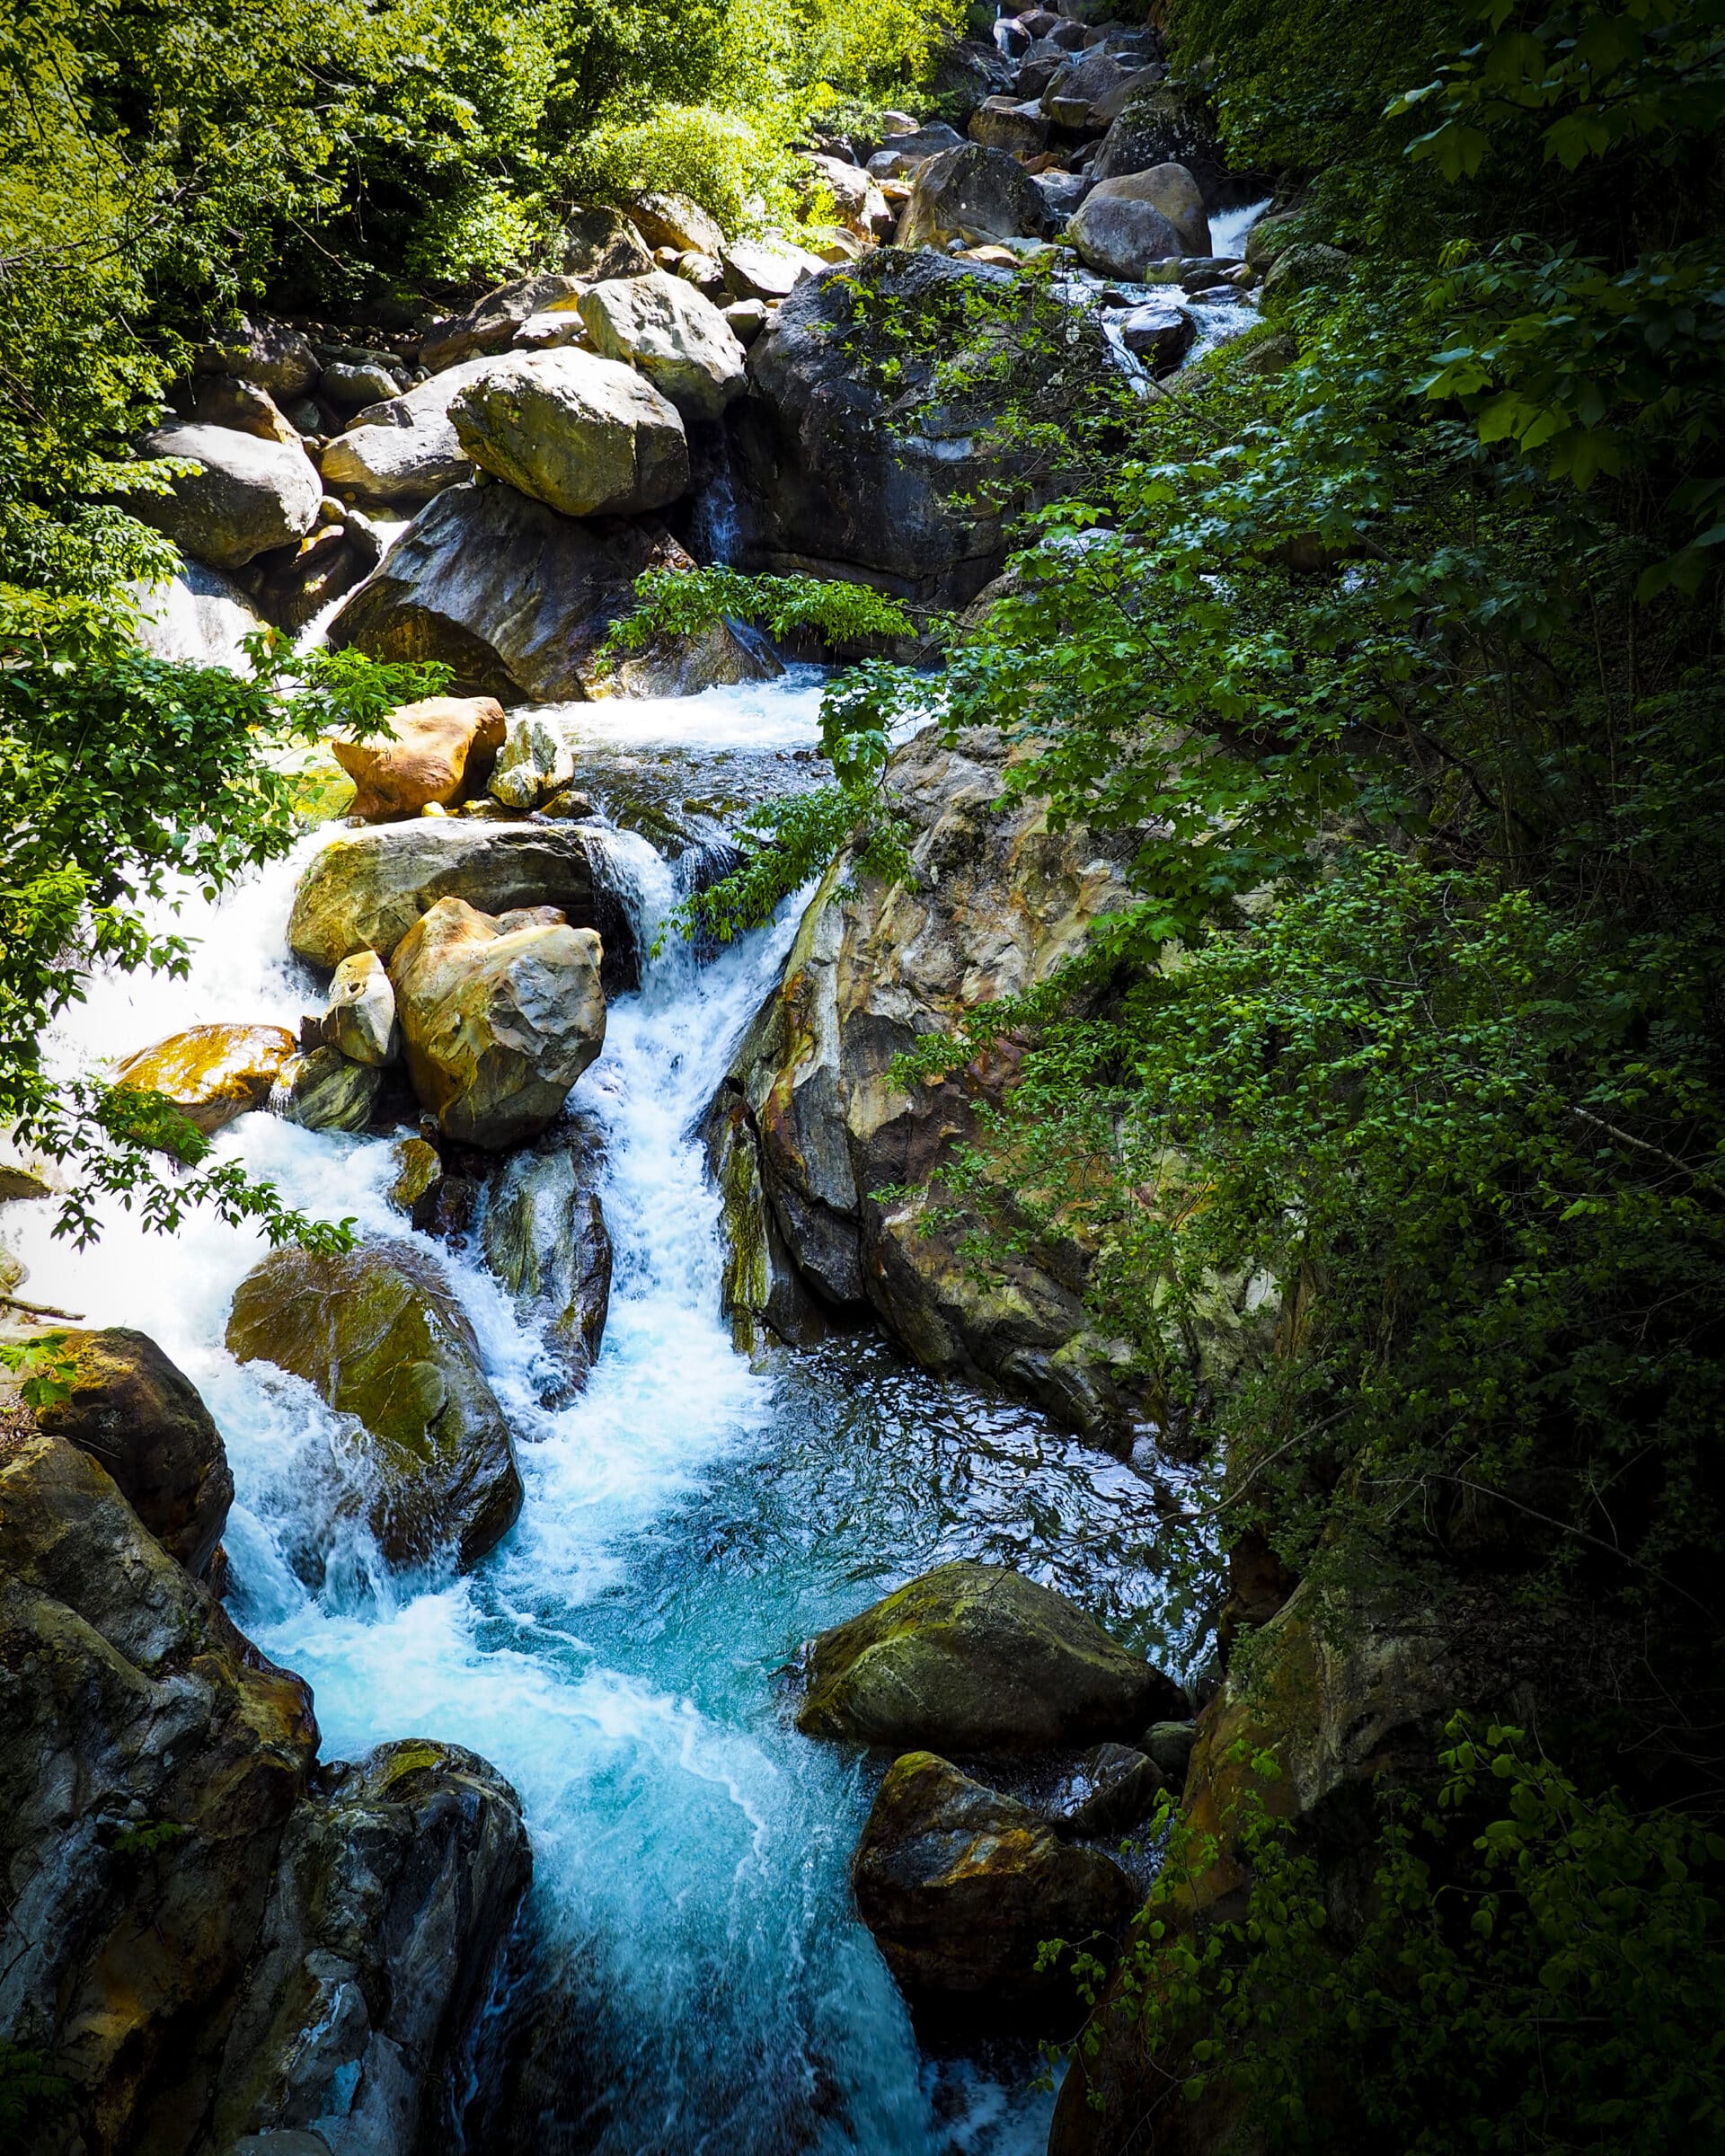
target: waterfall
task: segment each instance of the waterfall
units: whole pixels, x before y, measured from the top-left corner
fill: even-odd
[[[1031,2049],[928,2056],[850,1899],[847,1867],[879,1765],[795,1733],[782,1674],[801,1640],[933,1563],[961,1555],[1013,1563],[1099,1605],[1124,1635],[1155,1597],[1156,1515],[1131,1468],[1052,1431],[1034,1411],[938,1386],[867,1339],[750,1369],[719,1312],[721,1222],[694,1127],[748,1019],[776,976],[797,924],[794,900],[774,923],[701,963],[677,941],[645,962],[641,990],[612,1002],[605,1051],[571,1100],[604,1131],[603,1202],[617,1254],[608,1329],[587,1390],[562,1407],[540,1404],[537,1333],[469,1251],[425,1241],[459,1294],[514,1435],[526,1499],[512,1533],[468,1577],[391,1573],[364,1528],[353,1428],[298,1381],[229,1357],[221,1342],[233,1290],[264,1249],[257,1235],[195,1217],[172,1240],[149,1239],[111,1206],[102,1243],[81,1255],[51,1240],[48,1207],[22,1207],[32,1295],[154,1335],[201,1389],[224,1432],[239,1491],[227,1533],[234,1617],[267,1653],[311,1681],[328,1756],[352,1757],[382,1740],[425,1735],[468,1745],[495,1763],[521,1793],[535,1859],[522,1954],[491,2031],[468,2146],[617,2156],[787,2156],[794,2149],[883,2156],[1028,2156],[1044,2144],[1050,2099],[1031,2090]],[[187,981],[100,980],[49,1047],[58,1067],[88,1065],[202,1019],[297,1020],[319,993],[283,950],[291,888],[317,837],[211,910],[189,895],[178,927],[198,943]],[[654,753],[790,757],[814,737],[816,677],[663,702],[583,707],[585,722]],[[394,1171],[387,1138],[314,1133],[254,1114],[220,1134],[217,1150],[272,1178],[291,1201],[375,1234],[411,1233],[384,1197]],[[606,878],[650,952],[680,874],[640,837],[606,831]]]

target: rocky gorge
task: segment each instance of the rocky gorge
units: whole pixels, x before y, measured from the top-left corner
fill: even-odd
[[[253,727],[237,781],[296,820],[250,846],[179,832],[137,880],[135,921],[91,877],[60,943],[89,952],[29,1052],[128,1167],[102,1175],[40,1115],[0,1140],[0,2140],[46,2156],[651,2156],[706,2148],[750,2156],[1272,2156],[1284,2143],[1211,2063],[1253,2015],[1293,2051],[1393,1913],[1464,1957],[1398,1870],[1437,1757],[1470,1833],[1482,1778],[1515,1782],[1525,1874],[1541,1805],[1586,1846],[1589,1819],[1530,1757],[1606,1693],[1628,1728],[1644,1708],[1611,1643],[1528,1584],[1563,1532],[1559,1481],[1531,1444],[1397,1476],[1389,1288],[1363,1375],[1307,1380],[1339,1277],[1375,1232],[1362,1199],[1321,1263],[1300,1241],[1324,1193],[1270,1173],[1275,1076],[1310,1042],[1334,919],[1279,945],[1268,989],[1242,957],[1291,890],[1322,890],[1372,800],[1438,831],[1464,776],[1507,832],[1478,764],[1427,748],[1414,702],[1473,662],[1411,574],[1369,726],[1348,701],[1380,646],[1337,623],[1379,572],[1384,474],[1286,482],[1267,537],[1240,474],[1314,426],[1305,389],[1263,418],[1326,296],[1354,288],[1308,160],[1248,168],[1214,57],[1182,66],[1170,10],[1065,0],[951,28],[909,109],[810,101],[789,179],[726,216],[663,183],[540,192],[515,275],[203,321],[110,492],[178,555],[128,585],[126,696],[270,682],[282,736]],[[1370,1055],[1311,1091],[1349,1206],[1370,1179]],[[1347,1535],[1387,1489],[1442,1556],[1355,1563]],[[1442,934],[1491,922],[1472,831],[1442,855]],[[1198,504],[1181,544],[1133,557],[1130,489]],[[1242,1975],[1262,1944],[1323,1934],[1272,2013]],[[1564,1118],[1684,1172],[1692,1209],[1718,1186],[1603,1115],[1604,1091]],[[1246,1148],[1267,1231],[1202,1149],[1208,1114]],[[288,723],[375,680],[396,682],[380,721]],[[1174,1043],[1191,1055],[1149,1144],[1132,1114]],[[1372,1023],[1407,952],[1372,949],[1348,1021]],[[1427,1272],[1538,1285],[1507,1261],[1432,1244]],[[1473,1410],[1451,1332],[1414,1392]],[[1236,971],[1195,1019],[1178,996],[1219,944]],[[1488,1062],[1497,1007],[1437,1028]],[[1384,1428],[1350,1455],[1329,1434],[1364,1403]],[[1227,1065],[1219,1107],[1190,1074],[1206,1054]],[[1331,605],[1309,651],[1287,625]]]

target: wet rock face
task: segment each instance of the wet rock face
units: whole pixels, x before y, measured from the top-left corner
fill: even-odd
[[[349,1252],[325,1257],[289,1249],[274,1252],[241,1282],[227,1326],[226,1345],[240,1361],[264,1360],[308,1381],[332,1408],[353,1415],[369,1435],[365,1449],[370,1526],[387,1559],[400,1565],[453,1560],[469,1568],[508,1531],[520,1507],[522,1492],[506,1422],[482,1367],[473,1329],[447,1282],[421,1248],[408,1242],[372,1241]]]
[[[600,984],[601,941],[592,929],[571,929],[554,908],[530,908],[493,917],[453,897],[438,901],[398,944],[391,966],[408,1070],[419,1099],[447,1136],[491,1151],[501,1151],[535,1137],[561,1116],[570,1088],[602,1051],[606,1009]]]
[[[153,1340],[138,1331],[118,1329],[66,1331],[62,1350],[71,1362],[69,1397],[37,1409],[36,1419],[48,1435],[69,1442],[98,1462],[164,1551],[196,1577],[204,1578],[223,1532],[234,1491],[220,1432],[193,1384]]]
[[[777,662],[721,624],[695,638],[666,638],[606,675],[600,666],[600,649],[612,623],[634,610],[634,580],[649,568],[692,568],[694,561],[662,526],[606,517],[582,521],[562,515],[508,486],[461,486],[440,493],[333,619],[329,641],[385,659],[442,661],[453,667],[457,692],[498,697],[504,704],[577,701],[607,694],[682,694],[717,684],[771,677]]]
[[[1108,1957],[1139,1898],[1124,1872],[1101,1852],[1061,1841],[1029,1807],[964,1776],[957,1768],[925,1750],[898,1758],[889,1771],[864,1826],[853,1872],[858,1907],[897,1981],[914,2004],[925,2010],[1042,2010],[1058,2028],[1077,2019],[1070,1979],[1060,1970],[1037,1968],[1041,1942],[1058,1937]]]
[[[318,473],[298,444],[269,440],[228,428],[194,424],[158,429],[145,437],[142,448],[146,458],[194,461],[200,470],[175,480],[167,493],[129,495],[128,511],[165,534],[188,557],[222,570],[235,570],[266,551],[302,540],[316,526],[323,490]]]
[[[516,1793],[485,1761],[456,1746],[413,1741],[384,1745],[352,1765],[323,1769],[283,1835],[275,1882],[225,2054],[209,2146],[226,2151],[233,2136],[262,2128],[273,2135],[314,2130],[334,2156],[405,2156],[447,2141],[452,2123],[441,2072],[484,2003],[487,1984],[529,1878],[530,1852]]]
[[[213,1024],[190,1028],[131,1055],[116,1066],[115,1083],[165,1094],[198,1129],[209,1135],[240,1115],[264,1107],[286,1062],[296,1052],[295,1037],[280,1027]]]
[[[532,1150],[516,1153],[491,1179],[484,1197],[478,1234],[487,1267],[514,1297],[525,1318],[542,1326],[551,1365],[543,1374],[540,1397],[545,1405],[561,1405],[584,1386],[602,1341],[611,1290],[613,1248],[596,1186],[600,1164],[597,1133],[580,1127],[541,1140]]]
[[[889,888],[865,883],[848,897],[849,862],[836,864],[806,912],[780,985],[766,1000],[739,1047],[724,1091],[744,1111],[732,1124],[731,1144],[754,1148],[754,1171],[783,1246],[806,1283],[839,1311],[872,1311],[922,1364],[939,1372],[990,1377],[1037,1401],[1074,1427],[1111,1440],[1139,1412],[1135,1395],[1115,1381],[1115,1348],[1092,1333],[1082,1300],[1085,1259],[1077,1249],[1063,1255],[1061,1276],[1023,1259],[1003,1259],[1004,1283],[986,1286],[969,1274],[953,1233],[922,1233],[927,1199],[881,1202],[873,1193],[936,1178],[948,1145],[974,1133],[976,1100],[998,1099],[1013,1071],[1010,1042],[958,1078],[904,1093],[889,1078],[893,1060],[928,1031],[946,1031],[976,1003],[1027,990],[1080,947],[1093,921],[1130,897],[1119,852],[1083,829],[1050,834],[1035,803],[997,808],[1006,754],[998,736],[973,731],[949,748],[930,728],[897,753],[888,782],[915,829],[909,851],[917,882]],[[760,1224],[737,1216],[736,1235],[757,1237]]]
[[[595,926],[608,941],[622,925],[606,918],[588,839],[579,829],[423,818],[410,824],[336,838],[313,857],[300,879],[289,919],[288,941],[296,957],[323,969],[332,969],[350,954],[370,950],[387,964],[404,935],[428,909],[445,897],[456,897],[493,915],[538,906],[553,906],[579,926]]]
[[[205,1589],[151,1537],[102,1467],[66,1439],[44,1434],[12,1444],[0,1463],[0,2026],[14,2044],[49,2053],[74,2085],[76,2132],[88,2156],[188,2150],[216,2081],[237,1985],[259,1925],[282,1831],[303,1791],[317,1740],[307,1689],[250,1648]]]
[[[579,350],[566,349],[516,355],[498,362],[459,392],[449,410],[462,449],[482,469],[566,517],[652,512],[667,508],[687,490],[691,477],[686,438],[676,408],[641,376],[625,366]]]
[[[1141,1657],[1120,1647],[1066,1598],[1004,1568],[960,1561],[938,1568],[845,1623],[818,1636],[808,1651],[807,1690],[796,1719],[804,1734],[896,1746],[926,1745],[958,1754],[1023,1753],[1134,1735],[1157,1715],[1180,1711],[1184,1698],[1176,1686]]]
[[[875,361],[895,356],[886,325],[961,315],[967,295],[1010,288],[1010,271],[894,246],[801,281],[748,349],[750,395],[733,416],[746,567],[856,573],[898,594],[941,604],[963,604],[998,571],[1008,543],[999,519],[951,506],[956,499],[1013,485],[1013,460],[977,444],[988,413],[925,412],[912,433],[907,415],[892,416],[908,386],[921,386],[930,370],[888,384],[871,371]],[[1052,362],[1040,351],[1027,351],[1021,389],[1033,387]],[[1035,183],[1007,158],[1045,222],[1050,215]]]

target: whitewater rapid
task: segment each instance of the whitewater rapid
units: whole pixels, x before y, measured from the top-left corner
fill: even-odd
[[[775,977],[795,929],[795,901],[774,923],[701,967],[674,938],[610,1010],[606,1050],[571,1100],[605,1133],[602,1198],[616,1255],[608,1329],[588,1390],[560,1410],[540,1406],[533,1368],[541,1343],[474,1258],[430,1242],[473,1323],[489,1377],[512,1423],[526,1498],[518,1524],[465,1578],[390,1575],[341,1496],[353,1471],[354,1430],[299,1381],[229,1357],[221,1342],[233,1289],[265,1249],[258,1235],[199,1218],[164,1241],[111,1208],[102,1244],[81,1254],[50,1240],[49,1207],[19,1207],[33,1298],[151,1333],[198,1383],[224,1432],[239,1492],[226,1534],[234,1617],[266,1652],[311,1682],[327,1756],[353,1757],[380,1741],[422,1735],[470,1746],[498,1765],[520,1792],[533,1843],[535,1883],[468,2145],[624,2156],[782,2156],[795,2149],[900,2156],[1027,2156],[1045,2144],[1049,2102],[1023,2050],[929,2055],[849,1901],[848,1861],[878,1766],[796,1735],[782,1674],[801,1639],[945,1557],[1007,1560],[1078,1594],[1128,1638],[1156,1603],[1154,1507],[1131,1469],[1063,1437],[1031,1412],[933,1384],[866,1339],[754,1368],[734,1348],[719,1305],[721,1221],[694,1127],[747,1020]],[[224,1019],[296,1023],[320,994],[284,950],[291,888],[318,835],[213,909],[190,903],[177,926],[198,943],[187,981],[102,980],[51,1046],[60,1067],[88,1067],[194,1021]],[[411,1233],[383,1196],[394,1174],[389,1139],[313,1133],[254,1114],[217,1142],[305,1209],[396,1238]],[[814,739],[816,684],[796,680],[580,714],[666,751],[745,743],[785,754]],[[676,870],[641,839],[618,830],[605,845],[645,951],[677,894]]]

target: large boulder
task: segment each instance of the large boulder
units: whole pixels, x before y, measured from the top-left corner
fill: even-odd
[[[224,1529],[234,1490],[221,1435],[195,1386],[151,1339],[133,1330],[69,1330],[58,1337],[66,1394],[37,1409],[36,1421],[48,1435],[68,1441],[98,1461],[161,1547],[197,1578],[206,1577]]]
[[[535,313],[573,306],[581,287],[578,277],[552,273],[515,280],[489,293],[464,314],[438,323],[422,338],[419,353],[423,365],[436,374],[471,360],[507,351],[520,326]]]
[[[717,220],[687,196],[668,191],[650,191],[632,197],[628,206],[629,217],[650,248],[668,248],[679,253],[694,252],[717,257],[722,250],[726,235]]]
[[[589,835],[569,826],[429,818],[411,824],[336,836],[308,862],[296,891],[288,929],[288,942],[296,958],[329,971],[351,954],[369,950],[386,963],[420,916],[444,897],[456,897],[493,915],[538,906],[554,906],[577,925],[596,927],[606,940],[626,941],[621,915],[606,903]]]
[[[721,259],[725,290],[733,301],[753,299],[770,305],[783,300],[804,278],[818,274],[825,266],[821,258],[808,250],[779,238],[729,243],[723,250]]]
[[[610,625],[635,609],[634,580],[648,569],[687,569],[694,561],[667,530],[652,522],[609,518],[577,522],[506,486],[451,488],[433,501],[333,619],[329,641],[387,659],[439,660],[453,667],[457,693],[494,695],[505,703],[580,701],[604,694],[684,694],[717,684],[769,677],[781,670],[770,652],[722,623],[695,636],[666,636],[607,671],[601,656]]]
[[[525,1321],[537,1331],[544,1345],[546,1366],[540,1374],[541,1398],[548,1405],[560,1404],[584,1385],[603,1339],[611,1287],[613,1249],[597,1192],[598,1148],[591,1133],[579,1127],[572,1135],[561,1132],[511,1157],[491,1179],[484,1195],[477,1232],[487,1267],[511,1294]]]
[[[579,313],[597,352],[605,358],[632,364],[689,420],[716,420],[746,388],[745,352],[718,308],[683,278],[655,270],[651,275],[607,280],[593,286],[582,297]]]
[[[638,228],[624,213],[608,206],[577,206],[564,216],[562,268],[565,274],[588,283],[648,274],[653,270],[653,258]]]
[[[383,1745],[352,1764],[329,1767],[318,1778],[314,1798],[296,1808],[282,1841],[274,1885],[226,2045],[208,2147],[226,2152],[245,2134],[261,2134],[258,2156],[289,2156],[296,2134],[315,2133],[334,2156],[406,2156],[447,2142],[451,2124],[442,2075],[486,2006],[489,1985],[530,1876],[531,1856],[516,1792],[485,1761],[456,1746],[411,1740]]]
[[[1034,156],[1048,147],[1050,123],[1034,101],[1021,102],[1009,96],[989,97],[970,117],[968,131],[971,140],[1020,157]]]
[[[240,1115],[264,1108],[284,1065],[297,1048],[294,1035],[278,1026],[212,1023],[184,1029],[128,1056],[115,1067],[115,1084],[164,1094],[199,1130],[209,1135]]]
[[[266,1901],[283,1828],[304,1792],[317,1739],[307,1687],[257,1655],[204,1588],[157,1542],[99,1462],[64,1437],[15,1434],[0,1452],[0,2026],[10,2044],[46,2054],[72,2086],[68,2114],[50,2146],[117,2156],[134,2151],[186,2152],[218,2079],[223,2042]]]
[[[691,476],[686,437],[676,409],[641,376],[623,365],[574,349],[511,354],[464,387],[449,408],[461,447],[482,469],[565,516],[579,517],[603,513],[638,514],[668,507],[687,490]]]
[[[1105,192],[1107,188],[1131,182],[1105,182],[1091,190],[1067,224],[1067,235],[1087,266],[1101,276],[1141,282],[1152,265],[1186,253],[1181,234],[1154,202]]]
[[[357,790],[349,813],[362,821],[379,823],[418,817],[429,803],[449,808],[470,795],[483,791],[506,729],[503,708],[494,698],[439,696],[397,707],[387,713],[391,734],[356,741],[335,738],[330,744],[337,762],[355,780]]]
[[[138,603],[137,641],[144,649],[159,658],[190,665],[223,667],[243,676],[250,672],[243,640],[266,627],[253,597],[221,572],[198,561],[187,561],[171,577],[152,584],[136,583],[130,587]]]
[[[222,427],[194,424],[161,427],[144,437],[139,452],[144,458],[194,462],[198,469],[174,480],[168,492],[128,494],[128,511],[164,534],[187,557],[226,570],[242,567],[264,552],[303,540],[317,525],[323,490],[318,473],[297,442],[288,444]]]
[[[272,1112],[291,1123],[308,1129],[355,1133],[364,1130],[371,1120],[381,1082],[380,1068],[367,1061],[349,1058],[334,1045],[321,1043],[291,1057],[285,1065],[272,1090],[269,1105]]]
[[[1239,182],[1232,186],[1212,120],[1199,93],[1188,85],[1166,79],[1146,80],[1142,88],[1131,88],[1103,139],[1090,171],[1099,182],[1172,162],[1184,166],[1197,181],[1208,203],[1217,207],[1231,194],[1239,195]]]
[[[871,175],[859,166],[828,155],[809,154],[801,160],[808,174],[805,193],[805,208],[819,195],[829,197],[840,225],[860,237],[876,239],[889,236],[897,222],[888,202]]]
[[[468,1569],[507,1532],[519,1510],[522,1494],[507,1424],[482,1366],[473,1330],[447,1280],[420,1245],[378,1240],[332,1256],[286,1249],[271,1253],[239,1284],[226,1330],[226,1347],[240,1361],[267,1361],[310,1383],[333,1409],[353,1416],[367,1433],[363,1482],[369,1524],[385,1556],[394,1564],[422,1565],[449,1560]]]
[[[909,178],[932,157],[963,146],[965,137],[944,121],[935,121],[890,137],[869,160],[866,171],[873,180]]]
[[[852,1872],[859,1913],[872,1932],[892,1974],[915,2007],[1018,2018],[1040,2010],[1065,2034],[1078,2017],[1072,1977],[1065,1965],[1039,1966],[1043,1942],[1058,1939],[1101,1958],[1110,1958],[1139,1899],[1126,1874],[1106,1854],[1061,1840],[1025,1805],[966,1777],[945,1760],[922,1749],[898,1758],[888,1772],[865,1824]]]
[[[1077,55],[1051,78],[1039,99],[1042,112],[1065,128],[1081,130],[1106,126],[1109,122],[1094,112],[1096,107],[1130,87],[1140,71],[1135,64],[1111,54],[1100,45]]]
[[[1144,1658],[1121,1647],[1066,1598],[1005,1568],[960,1560],[937,1568],[814,1640],[806,1653],[806,1692],[796,1720],[806,1735],[895,1746],[928,1746],[960,1754],[1019,1753],[1136,1736],[1151,1721],[1183,1708],[1183,1693]]]
[[[419,1099],[448,1137],[499,1152],[536,1136],[561,1116],[570,1088],[602,1051],[606,1010],[600,983],[601,941],[594,930],[571,928],[554,907],[528,908],[493,917],[452,897],[438,901],[403,936],[390,961],[407,1067]]]
[[[898,227],[897,244],[902,248],[942,247],[954,237],[970,244],[1020,236],[1042,237],[1052,230],[1052,217],[1044,196],[1021,164],[1007,151],[974,142],[939,154],[917,169]]]
[[[234,328],[199,352],[194,364],[197,374],[224,376],[254,384],[280,402],[303,398],[317,381],[321,365],[305,334],[278,323],[254,323],[242,317]]]
[[[427,502],[446,488],[472,476],[473,464],[458,441],[449,409],[455,398],[493,363],[482,356],[451,366],[406,392],[362,410],[346,431],[329,441],[319,456],[323,484],[336,496],[374,505],[409,507]]]
[[[1203,258],[1211,255],[1212,237],[1202,194],[1193,176],[1181,164],[1168,163],[1141,172],[1098,181],[1086,197],[1083,210],[1089,211],[1096,205],[1115,200],[1146,204],[1157,209],[1177,235],[1182,255]]]
[[[979,1279],[963,1250],[961,1231],[933,1220],[947,1148],[978,1133],[978,1109],[999,1102],[1014,1070],[1014,1046],[1007,1040],[942,1084],[897,1088],[890,1066],[925,1034],[951,1030],[977,1003],[1028,992],[1083,947],[1098,917],[1131,902],[1127,843],[1080,828],[1049,831],[1042,807],[1030,799],[1000,807],[1007,750],[999,735],[970,730],[950,745],[931,727],[898,751],[887,774],[890,799],[910,825],[911,879],[893,887],[859,877],[848,855],[836,863],[806,910],[779,986],[771,992],[736,1051],[719,1105],[732,1108],[727,1149],[749,1153],[752,1171],[721,1178],[734,1191],[763,1190],[765,1214],[804,1282],[841,1312],[873,1312],[919,1362],[945,1374],[993,1378],[1104,1442],[1122,1438],[1145,1409],[1137,1382],[1120,1374],[1123,1351],[1093,1330],[1084,1305],[1087,1254],[1075,1243],[1042,1258],[1002,1254],[997,1279]],[[766,1234],[759,1215],[733,1209],[733,1238],[754,1245]]]
[[[893,330],[910,322],[958,346],[976,301],[996,300],[1010,325],[1014,286],[1009,270],[885,246],[799,284],[748,350],[751,394],[731,418],[742,520],[739,566],[860,577],[904,596],[938,605],[963,604],[997,573],[1006,551],[1005,513],[991,505],[1031,482],[1023,459],[988,435],[1001,405],[986,388],[973,401],[907,412],[907,392],[924,389],[934,376],[933,360],[899,350]],[[1084,330],[1075,344],[1056,346],[1033,332],[1028,318],[1021,363],[1008,393],[1058,403],[1066,374],[1091,376],[1108,361],[1102,336]]]

